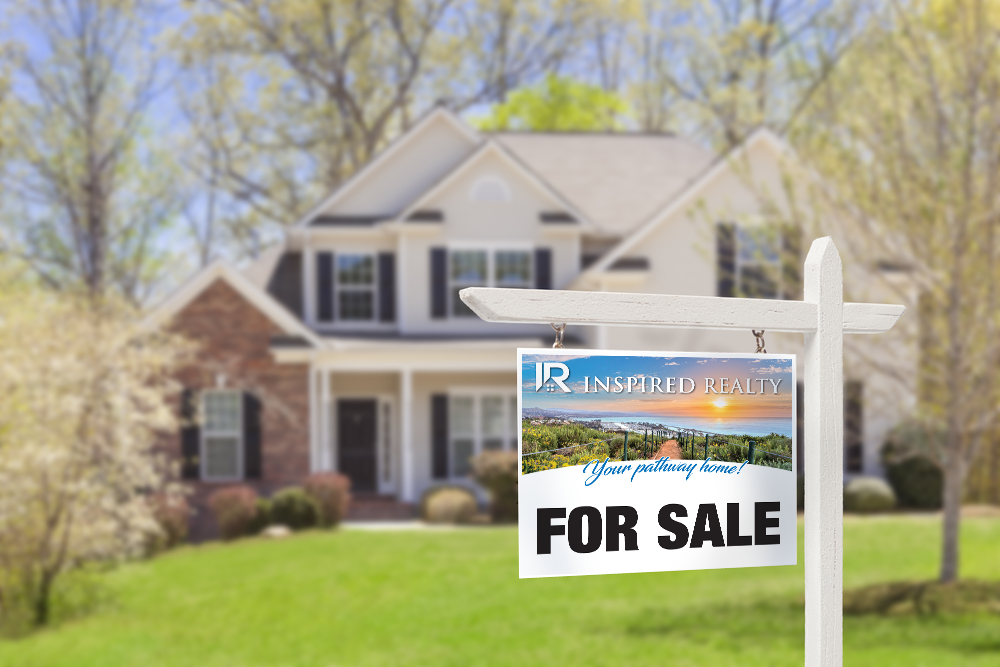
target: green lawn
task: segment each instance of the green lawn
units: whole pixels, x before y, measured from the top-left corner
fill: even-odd
[[[146,563],[128,566],[108,576],[111,601],[90,615],[20,640],[0,640],[0,665],[93,667],[180,665],[200,666],[467,665],[499,664],[564,665],[802,665],[803,655],[803,566],[532,580],[517,580],[516,530],[486,528],[449,531],[314,533],[276,542],[257,541],[186,548]],[[845,618],[845,662],[849,665],[1000,665],[1000,615],[917,619]],[[895,579],[933,577],[937,561],[939,522],[931,518],[848,518],[845,528],[847,586]],[[1000,520],[971,518],[963,524],[964,576],[1000,580]]]

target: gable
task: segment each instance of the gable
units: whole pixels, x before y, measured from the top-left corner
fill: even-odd
[[[743,144],[717,160],[687,187],[604,256],[580,277],[585,281],[589,277],[608,270],[622,258],[632,254],[642,254],[651,238],[664,232],[665,228],[683,223],[692,229],[704,228],[714,220],[739,220],[750,222],[765,211],[767,201],[783,204],[782,166],[785,155],[785,144],[769,131],[763,130],[754,134]],[[714,247],[712,238],[702,235],[695,242],[694,247],[706,250]],[[692,247],[691,243],[675,247]]]
[[[573,206],[501,147],[490,140],[437,185],[409,206],[405,215],[409,216],[418,211],[442,212],[446,232],[460,236],[474,235],[480,239],[522,237],[531,238],[542,227],[577,228],[587,222]]]
[[[395,217],[411,202],[441,179],[472,152],[480,139],[449,112],[438,109],[377,156],[308,217],[331,216],[335,219],[383,219]]]

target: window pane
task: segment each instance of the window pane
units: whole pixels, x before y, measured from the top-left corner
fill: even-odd
[[[204,419],[204,429],[208,432],[239,432],[241,427],[240,422],[240,401],[241,395],[237,392],[208,392],[203,395]]]
[[[372,320],[374,311],[374,296],[372,291],[368,290],[341,290],[339,293],[339,317],[343,320]]]
[[[462,301],[459,292],[464,287],[454,287],[452,290],[452,311],[453,315],[463,317],[476,317],[475,313]]]
[[[494,437],[501,438],[504,434],[505,428],[504,399],[499,396],[487,396],[482,398],[482,434],[484,438]]]
[[[516,450],[518,446],[518,439],[521,428],[521,421],[517,403],[518,401],[516,396],[510,397],[509,410],[509,418],[511,421],[512,430],[511,431],[512,437],[510,445],[510,449]]]
[[[235,437],[208,437],[204,438],[205,470],[206,478],[235,478],[240,477],[238,453],[239,440]]]
[[[450,412],[450,430],[453,435],[460,436],[475,436],[473,405],[473,397],[454,397],[451,399]]]
[[[498,251],[495,256],[495,277],[497,286],[514,286],[531,285],[531,260],[529,252],[519,251]]]
[[[744,263],[777,263],[779,259],[779,235],[776,230],[765,227],[755,227],[751,228],[737,227],[737,233],[739,260]]]
[[[457,439],[453,441],[453,476],[460,477],[469,475],[471,471],[471,460],[474,449],[474,444],[472,439]]]
[[[451,277],[453,282],[462,283],[467,286],[471,284],[485,284],[487,275],[487,255],[485,251],[454,251],[450,253],[451,269]]]
[[[776,278],[777,271],[775,267],[763,265],[741,267],[739,273],[739,289],[741,296],[749,298],[776,298],[778,294],[778,282]]]
[[[486,450],[499,450],[503,449],[503,438],[488,438],[483,440],[483,448]]]
[[[338,272],[336,281],[340,285],[372,285],[374,281],[374,258],[369,255],[337,255]]]

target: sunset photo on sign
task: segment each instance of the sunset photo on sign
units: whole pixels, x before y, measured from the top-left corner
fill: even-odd
[[[779,355],[695,355],[679,353],[592,352],[542,352],[521,354],[520,397],[522,473],[587,463],[593,459],[632,460],[668,457],[672,460],[703,459],[753,464],[793,471],[793,442],[795,427],[795,357]]]

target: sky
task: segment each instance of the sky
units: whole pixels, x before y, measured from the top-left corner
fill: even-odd
[[[606,415],[639,415],[658,416],[668,421],[671,417],[743,422],[748,420],[792,418],[794,383],[793,375],[794,359],[790,357],[760,356],[737,357],[729,356],[640,356],[525,354],[522,358],[522,407],[584,411]],[[536,392],[536,362],[557,361],[566,364],[571,372],[566,384],[572,393],[564,393],[561,388],[549,393],[544,387]],[[620,377],[649,378],[633,384],[632,392],[610,393],[602,388],[595,393],[594,375],[602,379]],[[675,378],[675,389],[683,376],[695,380],[694,392],[669,394],[650,391],[653,377],[660,378],[660,386],[666,391],[669,377]],[[714,387],[719,390],[722,378],[727,378],[726,389],[733,389],[738,379],[741,390],[725,394],[706,391],[706,378],[714,378]],[[645,382],[646,392],[641,392],[639,382]],[[584,393],[586,375],[590,393]],[[776,394],[771,379],[779,385]],[[685,382],[685,390],[690,389],[690,382]],[[764,380],[762,394],[760,380]]]

